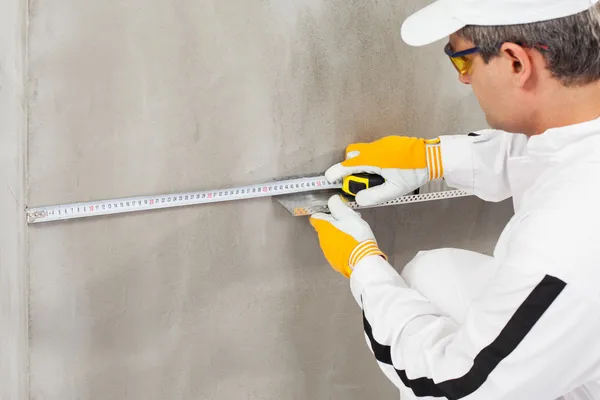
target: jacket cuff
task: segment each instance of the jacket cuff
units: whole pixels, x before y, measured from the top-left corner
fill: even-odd
[[[448,186],[460,189],[472,193],[474,192],[474,168],[472,146],[474,138],[467,135],[450,135],[446,136],[441,136],[441,145],[442,161],[444,169],[444,177]]]
[[[404,287],[408,287],[397,271],[381,256],[372,255],[364,258],[356,264],[350,277],[350,285],[352,293],[357,303],[362,306],[361,298],[365,290],[370,286],[385,285],[391,285]]]

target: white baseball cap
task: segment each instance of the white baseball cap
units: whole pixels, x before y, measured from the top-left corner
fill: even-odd
[[[483,26],[498,25],[510,25],[537,22],[570,16],[587,10],[599,0],[438,0],[408,17],[402,25],[401,34],[404,41],[411,46],[420,46],[432,43],[454,33],[468,25],[479,25]]]

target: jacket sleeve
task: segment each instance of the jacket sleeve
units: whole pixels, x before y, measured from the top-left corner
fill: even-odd
[[[364,259],[356,266],[351,277],[352,293],[362,309],[367,343],[385,374],[399,389],[411,391],[416,398],[487,400],[555,399],[590,380],[600,354],[600,325],[598,296],[588,294],[576,284],[567,284],[564,278],[574,268],[598,268],[592,265],[598,258],[582,254],[577,255],[578,266],[573,265],[572,253],[564,250],[570,247],[569,238],[562,238],[562,245],[539,237],[544,226],[532,224],[521,228],[515,239],[511,239],[507,253],[499,262],[498,270],[480,296],[471,305],[464,321],[460,324],[444,314],[431,302],[406,284],[398,273],[381,257],[371,256]],[[563,251],[552,252],[553,247],[557,247]],[[583,251],[597,251],[592,248]]]
[[[514,134],[496,130],[487,129],[478,131],[467,135],[454,135],[440,136],[441,144],[442,162],[444,170],[444,177],[449,186],[457,188],[473,194],[487,201],[501,201],[512,196],[508,180],[506,166],[508,158],[523,155],[526,149],[527,139],[526,135]]]

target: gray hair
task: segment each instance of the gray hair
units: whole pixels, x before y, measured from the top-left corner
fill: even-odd
[[[516,43],[523,46],[538,49],[547,61],[547,67],[554,77],[558,79],[566,86],[584,85],[600,80],[600,3],[597,3],[588,10],[574,15],[558,19],[526,24],[502,26],[483,26],[469,25],[457,32],[458,35],[474,43],[479,49],[485,63],[489,62],[492,58],[499,55],[499,50],[503,42]]]

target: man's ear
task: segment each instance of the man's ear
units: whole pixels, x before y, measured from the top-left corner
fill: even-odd
[[[524,87],[533,74],[533,63],[529,54],[525,48],[514,43],[507,42],[502,45],[500,52],[501,56],[507,61],[507,65],[511,68],[511,72],[513,75],[515,84],[519,87]]]

